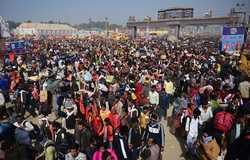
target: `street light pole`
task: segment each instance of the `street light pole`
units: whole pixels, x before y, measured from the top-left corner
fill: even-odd
[[[106,27],[106,32],[108,38],[109,36],[109,28],[108,19],[109,18],[105,17]]]
[[[91,33],[92,29],[92,20],[93,19],[89,18],[90,31]]]

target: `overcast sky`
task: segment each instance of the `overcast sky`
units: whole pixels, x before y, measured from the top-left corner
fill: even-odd
[[[219,16],[227,15],[232,7],[236,6],[237,3],[245,3],[245,9],[250,11],[250,0],[0,0],[0,16],[2,16],[8,20],[12,20],[20,22],[24,21],[29,20],[36,22],[53,20],[54,21],[68,22],[74,24],[78,24],[84,22],[88,22],[89,17],[90,18],[95,21],[100,20],[104,20],[106,16],[110,22],[120,24],[124,24],[127,22],[129,15],[134,16],[138,19],[142,19],[146,16],[150,16],[156,19],[158,10],[173,7],[194,7],[195,16],[202,16],[208,9],[212,10],[214,15]]]

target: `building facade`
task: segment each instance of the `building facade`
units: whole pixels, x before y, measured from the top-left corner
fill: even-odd
[[[158,20],[165,19],[180,18],[192,18],[194,16],[193,13],[193,8],[172,8],[168,9],[160,10],[158,12]]]
[[[68,25],[64,24],[56,24],[38,23],[22,23],[16,28],[15,33],[15,34],[22,35],[28,35],[45,36],[71,36],[76,34],[78,30]]]
[[[5,38],[10,37],[9,25],[8,24],[1,15],[0,17],[0,38]]]

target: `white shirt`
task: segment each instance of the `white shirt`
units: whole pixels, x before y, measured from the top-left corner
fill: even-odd
[[[195,119],[194,118],[193,116],[191,119],[191,121],[190,123],[190,118],[187,118],[186,122],[185,131],[189,132],[188,133],[188,136],[193,137],[197,137],[198,135],[198,125],[200,122],[200,117]]]
[[[69,152],[65,157],[65,160],[87,160],[86,155],[80,152],[79,152],[78,156],[74,158]]]
[[[149,98],[150,104],[158,105],[159,103],[159,93],[155,91],[154,92],[150,91],[149,94]]]
[[[201,123],[202,124],[208,120],[209,119],[213,117],[213,115],[211,107],[208,107],[207,110],[205,110],[201,107],[198,109],[202,112],[201,113],[200,117]]]

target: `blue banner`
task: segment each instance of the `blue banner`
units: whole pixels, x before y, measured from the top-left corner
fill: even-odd
[[[27,43],[24,41],[14,41],[10,42],[6,42],[5,45],[8,51],[12,51],[17,54],[19,54],[24,53],[24,52],[26,48]]]
[[[244,27],[225,27],[223,28],[222,43],[222,51],[224,51],[228,53],[231,53],[241,49],[242,46],[244,42],[244,34],[245,30]]]
[[[15,42],[10,42],[10,48],[13,50],[20,49],[24,49],[25,47],[25,41],[13,41]]]
[[[224,27],[223,30],[223,35],[235,35],[244,34],[245,30],[244,27]]]

